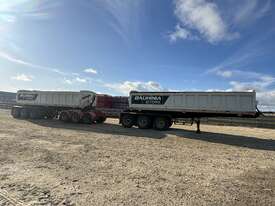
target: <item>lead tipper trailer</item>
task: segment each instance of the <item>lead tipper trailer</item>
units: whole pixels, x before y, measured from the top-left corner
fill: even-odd
[[[131,92],[129,99],[129,109],[120,114],[120,122],[124,127],[129,128],[133,126],[137,126],[142,129],[154,128],[158,130],[166,130],[170,128],[173,123],[185,123],[187,119],[197,124],[197,133],[200,133],[200,119],[206,117],[239,117],[254,118],[258,117],[260,113],[257,108],[256,93],[255,91],[251,92]]]
[[[13,107],[11,113],[14,118],[29,119],[45,119],[43,118],[52,119],[57,116],[61,121],[66,122],[70,122],[77,123],[81,122],[86,123],[102,123],[107,119],[104,113],[95,109],[96,93],[89,91],[72,92],[52,91],[30,91],[22,90],[17,92],[16,99],[16,106]]]

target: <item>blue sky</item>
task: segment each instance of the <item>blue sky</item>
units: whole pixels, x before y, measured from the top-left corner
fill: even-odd
[[[261,104],[275,106],[275,2],[271,0],[120,0],[40,0],[0,0],[0,90],[13,91],[20,89],[65,90],[93,90],[98,92],[119,95],[125,95],[131,90],[143,90],[150,91],[167,90],[180,91],[199,90],[203,91],[222,90],[231,91],[256,90]]]

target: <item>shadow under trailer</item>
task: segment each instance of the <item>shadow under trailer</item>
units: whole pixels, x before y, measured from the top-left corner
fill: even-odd
[[[129,97],[114,97],[107,95],[97,94],[91,91],[70,92],[50,91],[28,91],[22,90],[17,92],[16,99],[16,105],[12,108],[11,113],[14,118],[29,119],[50,119],[57,118],[61,121],[65,122],[82,123],[88,124],[97,123],[103,123],[109,117],[118,118],[121,125],[126,128],[130,128],[136,126],[141,129],[148,129],[153,128],[157,130],[167,130],[174,124],[196,123],[197,127],[197,133],[200,133],[200,122],[201,118],[214,117],[234,117],[257,118],[261,112],[257,109],[256,92],[162,92],[141,92],[131,91]]]

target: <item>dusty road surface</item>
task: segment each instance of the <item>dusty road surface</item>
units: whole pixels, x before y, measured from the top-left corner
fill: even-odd
[[[270,129],[259,129],[238,127],[207,126],[202,124],[203,135],[194,133],[195,127],[177,126],[166,132],[160,132],[152,130],[125,129],[118,125],[117,120],[108,120],[105,124],[97,125],[64,124],[57,121],[49,121],[45,120],[35,121],[16,120],[11,117],[8,110],[0,110],[0,205],[8,206],[13,205],[79,205],[83,206],[96,205],[215,205],[275,205],[275,131]]]

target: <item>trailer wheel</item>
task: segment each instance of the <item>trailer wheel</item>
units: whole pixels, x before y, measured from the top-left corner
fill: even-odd
[[[172,127],[173,123],[173,121],[171,119],[169,122],[169,128]]]
[[[79,123],[81,119],[80,114],[77,112],[73,112],[71,118],[72,122],[75,123]]]
[[[121,120],[122,126],[126,128],[130,128],[133,127],[135,120],[134,116],[132,115],[127,114],[123,115]]]
[[[164,131],[169,129],[170,121],[168,118],[164,117],[157,117],[156,119],[155,117],[154,124],[154,128],[157,130]]]
[[[11,115],[15,118],[20,118],[20,115],[21,111],[20,113],[21,108],[17,107],[13,107],[11,111]]]
[[[96,123],[101,124],[105,122],[106,121],[106,117],[100,117],[96,122]]]
[[[90,114],[89,113],[85,113],[82,118],[82,120],[84,124],[91,124],[92,123],[92,119]]]
[[[22,108],[20,112],[20,117],[23,119],[27,119],[31,116],[30,115],[29,109],[25,108]]]
[[[142,115],[144,116],[139,116],[137,120],[137,124],[140,129],[147,129],[151,127],[152,123],[152,121],[150,117],[148,116],[146,116]]]
[[[34,119],[33,120],[42,118],[41,112],[39,110],[35,109],[31,109],[29,112],[30,119]]]
[[[68,112],[64,111],[62,112],[61,113],[59,119],[61,121],[66,122],[70,122],[70,120],[71,120],[69,115]]]
[[[56,116],[56,112],[54,111],[47,111],[45,116],[47,120],[48,118],[50,120],[55,118]]]

